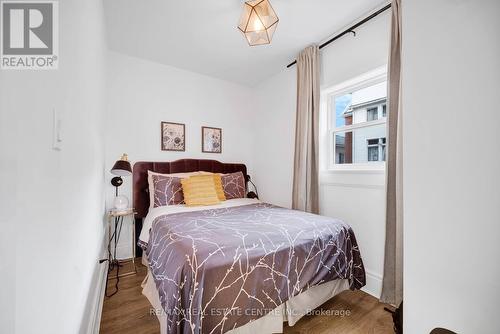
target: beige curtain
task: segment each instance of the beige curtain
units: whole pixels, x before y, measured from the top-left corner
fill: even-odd
[[[401,0],[392,0],[392,10],[391,41],[388,72],[388,99],[389,108],[387,129],[388,133],[387,183],[386,226],[385,255],[383,283],[381,301],[395,305],[399,305],[403,298],[403,210],[402,177],[403,173],[402,166],[402,123],[401,92]]]
[[[319,99],[320,95],[319,88],[320,72],[319,57],[319,50],[318,46],[310,46],[302,51],[297,58],[297,99],[296,122],[295,147],[294,166],[293,189],[292,208],[300,210],[319,214],[318,154],[319,136]]]

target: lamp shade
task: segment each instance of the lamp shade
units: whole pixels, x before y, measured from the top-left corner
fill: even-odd
[[[251,1],[245,1],[243,11],[239,23],[238,28],[244,35],[250,46],[269,44],[271,41],[279,21],[279,19],[268,0],[255,0]]]
[[[130,162],[129,163],[127,154],[123,154],[120,160],[116,161],[114,165],[111,170],[111,173],[115,175],[122,176],[129,176],[132,174],[132,170]]]

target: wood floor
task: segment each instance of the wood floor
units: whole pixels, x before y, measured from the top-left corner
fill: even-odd
[[[361,291],[345,291],[318,308],[318,310],[349,310],[349,316],[319,315],[304,316],[294,327],[285,326],[284,334],[340,334],[344,333],[363,334],[382,334],[393,333],[391,315],[383,309],[385,305],[380,303],[373,297]],[[141,283],[146,274],[146,267],[138,265],[139,274],[120,279],[118,293],[110,298],[105,297],[100,330],[100,334],[159,334],[159,323],[155,315],[150,315],[150,303],[141,293]],[[110,280],[108,284],[108,293],[114,292],[114,280]]]

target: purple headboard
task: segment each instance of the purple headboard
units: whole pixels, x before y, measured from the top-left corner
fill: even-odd
[[[178,173],[200,171],[204,171],[216,173],[229,173],[241,171],[247,180],[247,169],[244,164],[224,163],[215,160],[195,159],[182,159],[170,162],[136,162],[133,167],[133,206],[136,212],[135,218],[143,218],[147,215],[149,207],[148,176],[148,170],[160,173]]]

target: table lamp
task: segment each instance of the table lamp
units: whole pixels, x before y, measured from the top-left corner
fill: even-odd
[[[129,176],[132,174],[132,170],[130,162],[128,160],[128,155],[124,153],[120,159],[120,160],[116,161],[110,172],[116,176],[112,178],[111,183],[115,188],[115,192],[114,207],[117,210],[123,210],[128,208],[129,202],[128,198],[123,195],[118,195],[118,187],[122,185],[123,181],[122,176]]]

